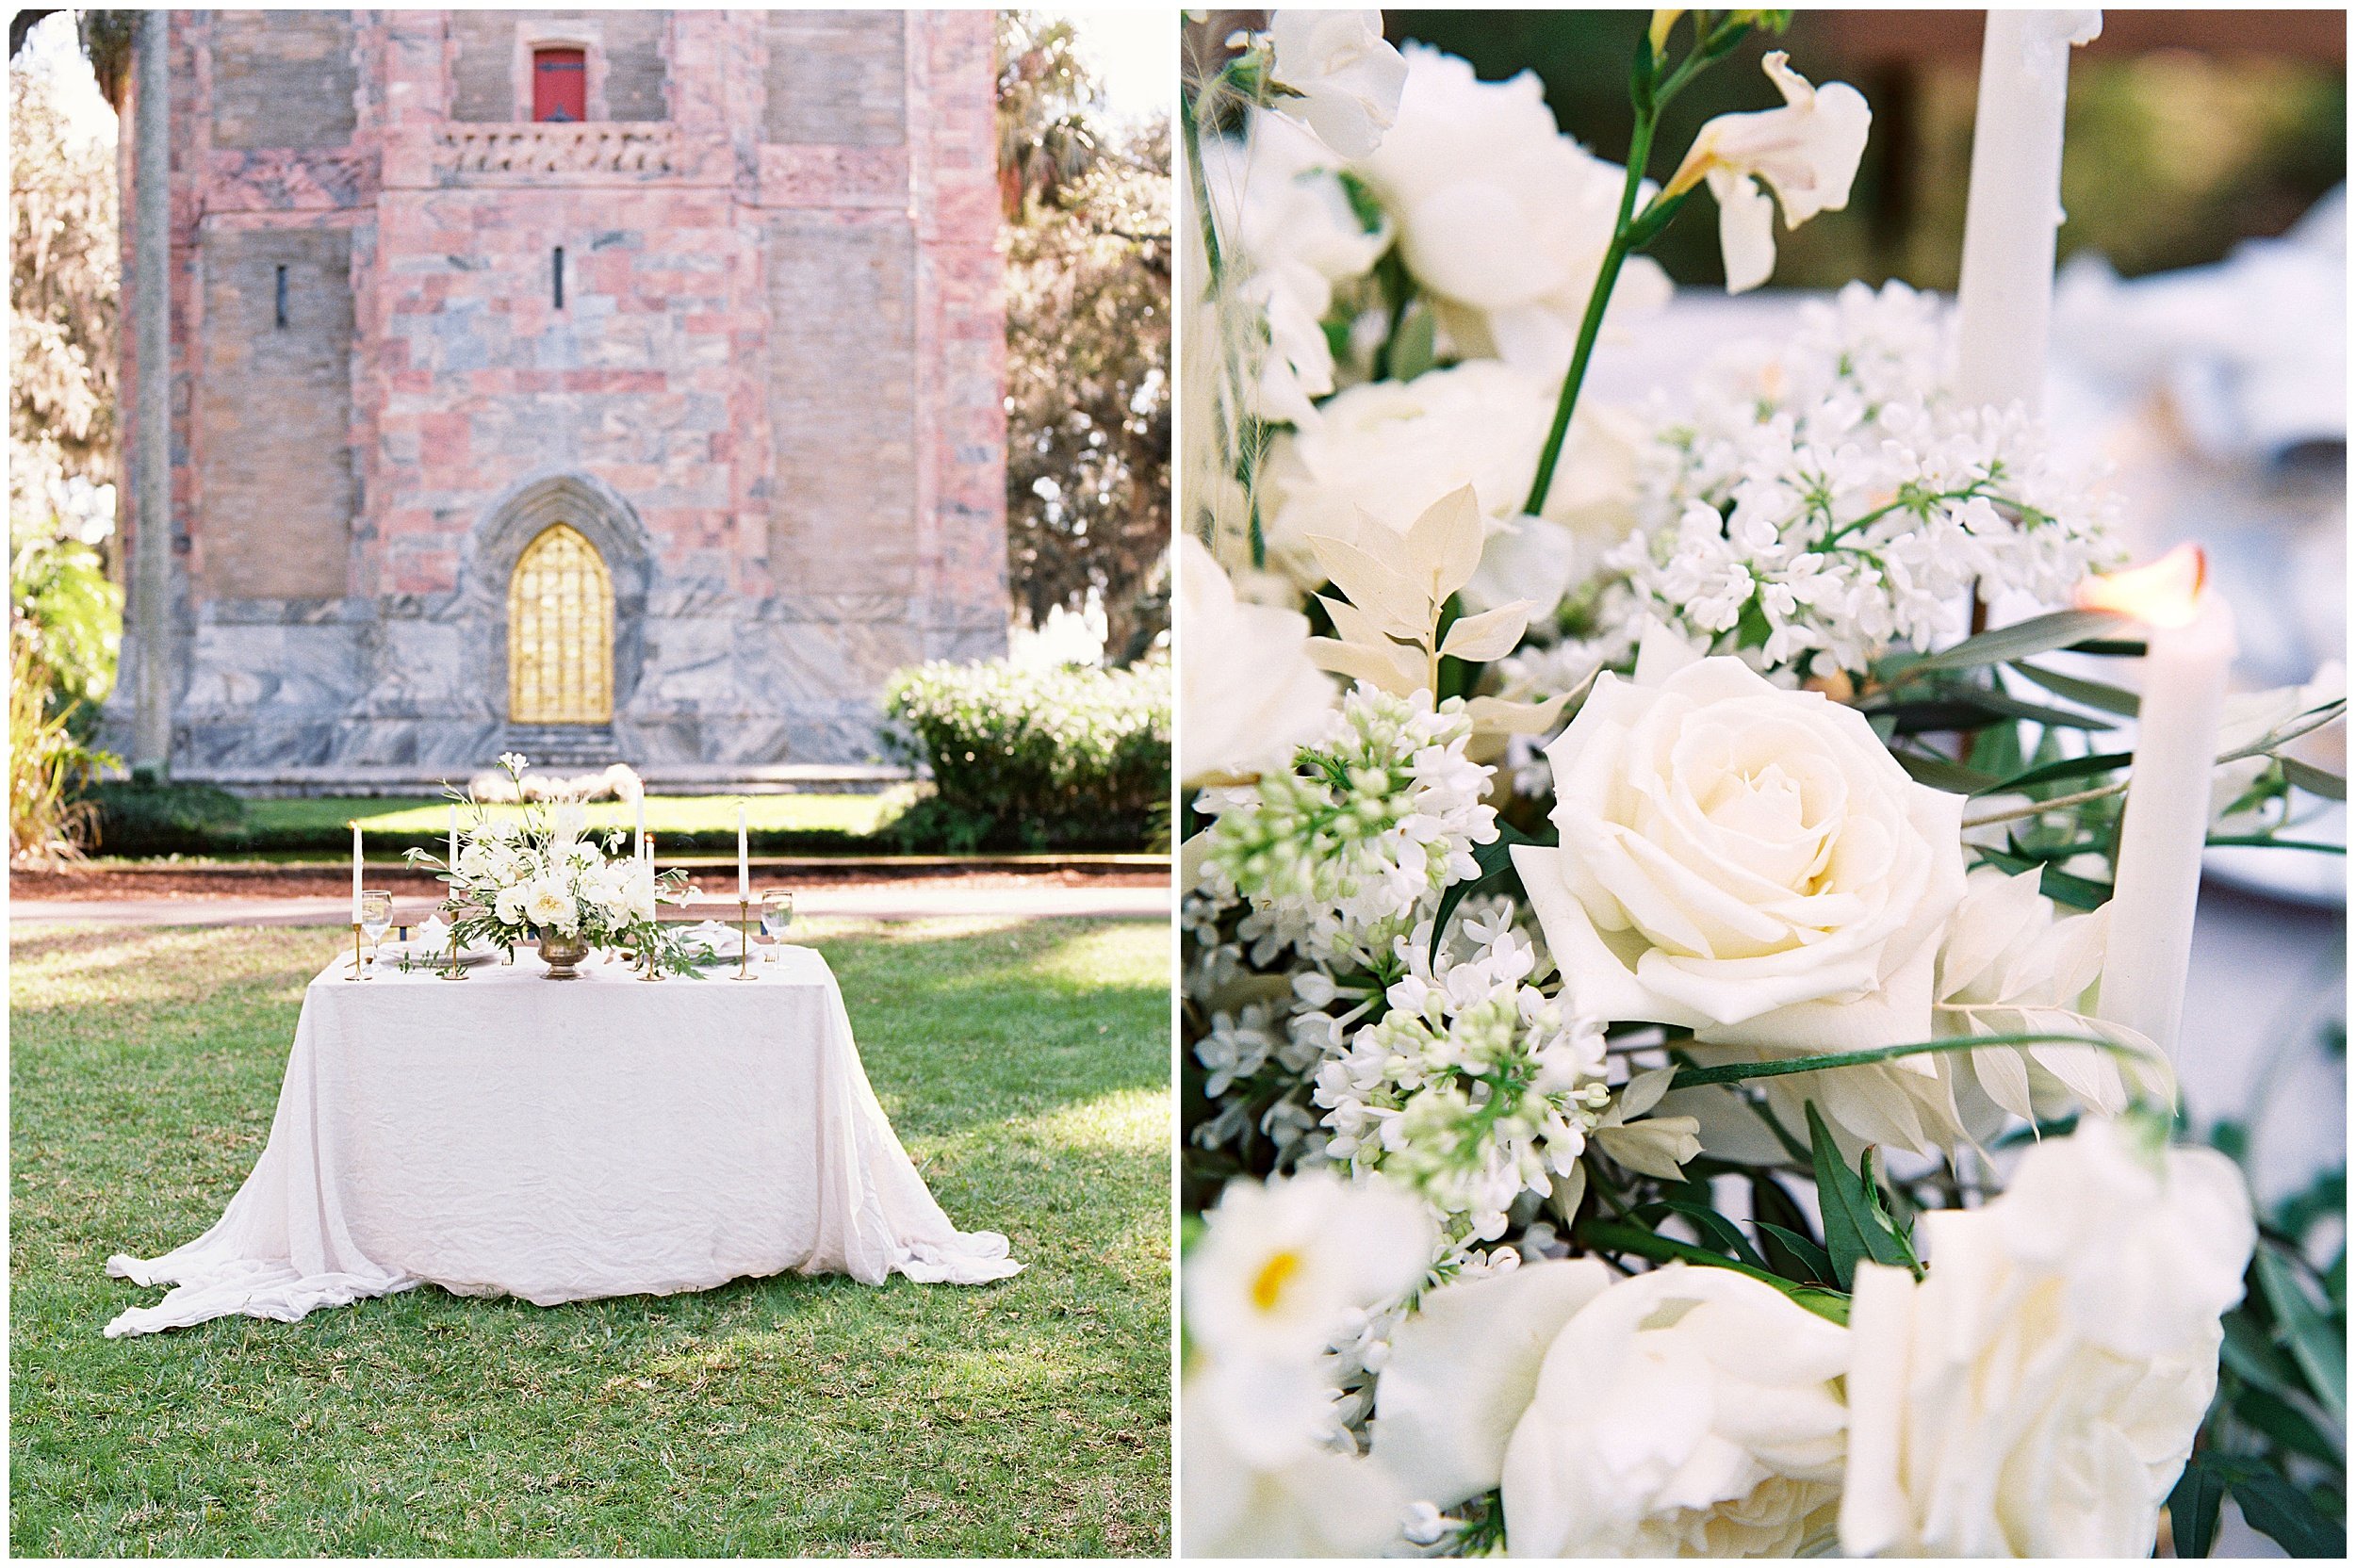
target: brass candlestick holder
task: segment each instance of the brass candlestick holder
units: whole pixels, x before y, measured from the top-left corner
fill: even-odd
[[[642,982],[660,982],[666,977],[661,972],[656,950],[660,938],[660,919],[655,923],[653,938],[642,943],[640,948],[641,972],[639,977]]]
[[[458,938],[453,926],[451,933],[448,964],[438,972],[438,977],[445,980],[465,980],[469,978],[468,972],[460,961]]]
[[[750,930],[749,899],[740,896],[740,972],[732,978],[742,981],[755,979],[749,972]]]
[[[348,979],[356,981],[373,978],[362,967],[363,924],[355,920],[352,926],[354,943],[353,970]]]

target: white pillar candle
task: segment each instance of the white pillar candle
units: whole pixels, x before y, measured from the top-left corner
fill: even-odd
[[[352,823],[352,924],[360,924],[362,920],[363,865],[362,827],[355,819]]]
[[[2100,10],[1989,10],[1986,18],[1958,296],[1957,398],[1966,405],[2023,403],[2035,415],[2041,401],[2058,224],[2065,100],[2070,49],[2100,35]]]
[[[745,807],[740,803],[737,812],[738,858],[738,890],[740,901],[749,899],[749,866]]]
[[[2102,1019],[2137,1030],[2172,1057],[2179,1034],[2228,677],[2237,648],[2233,613],[2221,593],[2204,590],[2205,562],[2198,547],[2184,546],[2148,567],[2092,581],[2078,595],[2081,607],[2122,611],[2145,622],[2147,636],[2133,765],[2119,842],[2098,1011]]]

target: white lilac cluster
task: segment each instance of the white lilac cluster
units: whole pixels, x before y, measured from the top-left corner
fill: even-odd
[[[1208,837],[1204,887],[1224,902],[1239,898],[1251,905],[1240,934],[1257,960],[1265,963],[1288,946],[1312,962],[1338,968],[1363,966],[1414,926],[1419,906],[1450,884],[1479,875],[1472,849],[1497,838],[1494,810],[1482,803],[1491,771],[1464,755],[1473,727],[1459,698],[1433,705],[1429,692],[1405,699],[1362,684],[1347,696],[1321,741],[1299,750],[1291,772],[1270,774],[1250,786],[1203,792],[1197,807],[1218,819]]]
[[[1638,531],[1605,561],[1627,585],[1614,609],[1628,618],[1656,617],[1720,651],[1736,652],[1759,669],[1817,676],[1860,671],[1894,645],[1929,648],[1968,633],[1974,595],[1987,603],[2016,593],[2044,604],[2060,603],[2088,572],[2116,563],[2107,501],[2085,473],[2054,460],[2024,411],[1958,407],[1941,390],[1942,359],[1937,302],[1893,282],[1877,292],[1852,283],[1833,303],[1806,306],[1802,330],[1770,355],[1743,351],[1716,365],[1684,409],[1665,410],[1641,468]]]
[[[1314,1098],[1331,1133],[1325,1155],[1361,1173],[1379,1170],[1424,1195],[1458,1239],[1496,1240],[1506,1233],[1509,1210],[1526,1191],[1545,1195],[1555,1178],[1569,1176],[1610,1100],[1602,1029],[1538,988],[1548,968],[1530,939],[1513,929],[1513,910],[1501,901],[1494,912],[1464,923],[1471,954],[1432,963],[1427,954],[1429,925],[1397,945],[1409,972],[1386,988],[1383,1017],[1357,1030],[1344,1052],[1327,1056],[1317,1071]]]

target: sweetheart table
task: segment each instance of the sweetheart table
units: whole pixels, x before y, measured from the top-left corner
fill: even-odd
[[[125,1311],[106,1328],[108,1337],[151,1332],[237,1314],[292,1322],[313,1310],[434,1283],[459,1295],[512,1295],[544,1306],[601,1297],[702,1290],[748,1275],[842,1272],[875,1285],[895,1271],[921,1282],[979,1283],[1018,1273],[1003,1234],[956,1230],[899,1143],[866,1078],[836,980],[814,950],[779,948],[743,983],[728,969],[649,985],[616,962],[588,968],[575,984],[548,984],[537,956],[474,970],[464,983],[384,969],[372,982],[346,979],[347,956],[309,983],[268,1145],[221,1220],[196,1240],[155,1259],[110,1258],[110,1274],[173,1289],[156,1305]]]

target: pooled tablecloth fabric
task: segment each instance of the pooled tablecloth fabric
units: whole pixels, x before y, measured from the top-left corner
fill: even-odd
[[[917,1281],[979,1284],[1019,1272],[1003,1234],[956,1230],[902,1149],[865,1075],[837,984],[818,953],[788,947],[740,984],[726,972],[648,985],[617,965],[597,967],[573,983],[548,982],[536,956],[445,983],[424,970],[355,984],[334,966],[308,986],[269,1143],[220,1221],[198,1238],[156,1259],[110,1258],[109,1273],[172,1290],[156,1305],[125,1311],[106,1328],[109,1337],[162,1331],[237,1314],[292,1322],[316,1309],[434,1283],[462,1295],[512,1295],[544,1305],[609,1296],[704,1290],[747,1275],[842,1272],[874,1285],[896,1271]]]

